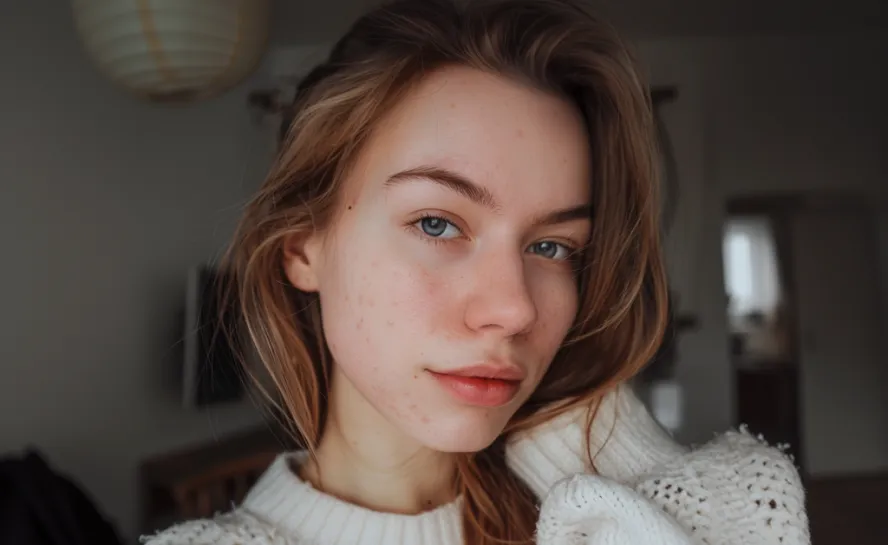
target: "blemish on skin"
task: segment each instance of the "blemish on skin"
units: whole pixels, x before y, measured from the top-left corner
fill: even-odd
[[[394,326],[394,322],[392,320],[388,320],[387,323],[387,324],[389,327],[393,327]]]
[[[364,319],[362,317],[357,324],[356,328],[359,329],[361,329],[363,324]]]
[[[525,134],[523,129],[518,129],[516,134],[519,139],[524,137]]]
[[[427,424],[431,421],[430,420],[428,416],[422,416],[421,418],[421,422],[425,424]]]

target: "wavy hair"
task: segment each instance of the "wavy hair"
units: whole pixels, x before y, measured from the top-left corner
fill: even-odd
[[[504,448],[507,435],[545,421],[577,406],[588,406],[592,416],[602,393],[635,375],[652,357],[661,340],[666,319],[667,300],[659,237],[656,137],[649,92],[630,53],[613,29],[578,2],[567,0],[478,0],[462,3],[439,0],[401,0],[378,7],[359,19],[337,43],[326,60],[303,80],[292,108],[292,119],[280,153],[266,181],[248,205],[228,253],[233,292],[252,343],[271,385],[257,382],[309,451],[318,444],[324,425],[331,359],[323,336],[318,295],[301,292],[288,283],[282,269],[283,241],[291,235],[309,234],[334,222],[344,179],[378,123],[430,70],[447,65],[460,65],[492,73],[564,98],[581,111],[589,137],[591,161],[592,234],[578,273],[579,310],[568,336],[534,394],[512,419],[502,437],[483,452],[458,455],[456,491],[463,496],[463,530],[467,544],[532,543],[538,504],[531,491],[506,467]]]

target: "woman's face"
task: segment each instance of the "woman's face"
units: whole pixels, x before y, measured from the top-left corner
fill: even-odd
[[[338,419],[354,417],[388,426],[427,447],[443,452],[471,452],[487,447],[537,387],[570,328],[577,312],[577,290],[571,253],[583,246],[590,236],[589,145],[580,116],[566,101],[502,78],[467,68],[451,67],[430,73],[375,131],[347,179],[342,208],[332,226],[305,242],[289,244],[284,256],[287,275],[297,288],[319,292],[325,335],[335,362],[331,406]]]

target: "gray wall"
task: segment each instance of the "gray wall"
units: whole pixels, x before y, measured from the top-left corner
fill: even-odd
[[[678,36],[743,36],[822,32],[855,31],[866,29],[888,28],[888,10],[882,0],[844,0],[840,3],[830,0],[807,0],[802,11],[797,0],[672,0],[665,2],[658,0],[585,0],[606,16],[620,29],[638,38],[654,38]],[[274,42],[280,45],[311,44],[326,41],[344,31],[350,23],[370,6],[384,2],[384,0],[329,0],[325,2],[303,2],[291,0],[275,0]]]
[[[35,444],[60,470],[72,473],[129,534],[134,531],[137,465],[141,458],[255,422],[258,414],[251,406],[228,407],[211,413],[180,409],[174,365],[178,355],[176,315],[183,300],[186,269],[216,256],[230,234],[240,205],[266,168],[265,129],[256,126],[247,111],[243,88],[209,103],[186,108],[158,107],[138,102],[109,85],[87,62],[71,26],[67,2],[40,0],[5,5],[0,21],[0,64],[2,68],[0,138],[0,242],[2,265],[0,280],[0,453]]]
[[[675,139],[683,187],[678,223],[666,246],[672,280],[681,294],[681,307],[700,316],[701,328],[682,338],[678,379],[686,394],[685,423],[678,436],[686,441],[701,442],[733,423],[733,384],[727,354],[726,302],[722,280],[721,237],[725,205],[731,197],[791,192],[842,190],[862,195],[884,209],[888,171],[888,113],[881,90],[882,73],[877,67],[888,55],[888,39],[870,33],[850,35],[642,41],[640,50],[656,84],[676,84],[681,92],[677,102],[663,110]],[[827,398],[808,402],[838,411]]]

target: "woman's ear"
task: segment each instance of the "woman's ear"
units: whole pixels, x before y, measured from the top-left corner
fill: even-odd
[[[320,236],[316,233],[311,234],[295,234],[285,237],[283,245],[283,266],[285,275],[291,284],[298,289],[305,292],[316,292],[319,288],[318,284],[320,261]]]

